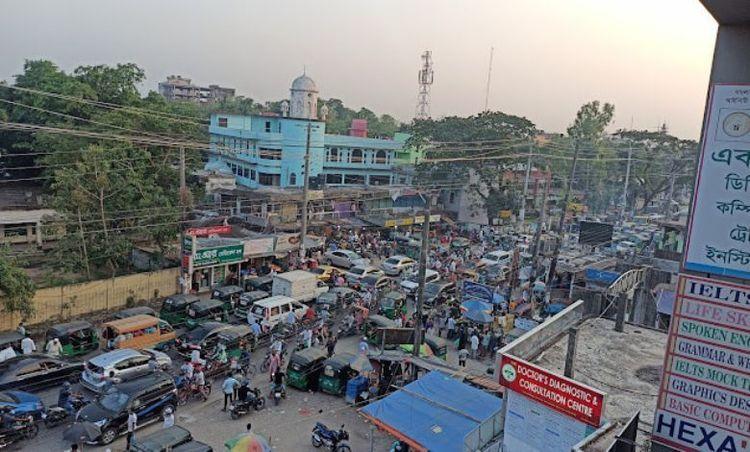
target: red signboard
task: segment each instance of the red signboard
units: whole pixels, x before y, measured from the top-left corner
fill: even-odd
[[[206,236],[224,234],[228,234],[232,232],[232,227],[229,225],[220,225],[218,226],[212,226],[195,228],[191,228],[187,229],[186,234],[194,236]]]
[[[521,394],[564,414],[596,428],[600,428],[606,394],[566,377],[555,374],[540,367],[508,355],[502,355],[500,370],[500,383],[509,389]]]

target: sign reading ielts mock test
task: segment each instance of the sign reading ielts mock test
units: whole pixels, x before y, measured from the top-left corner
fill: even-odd
[[[554,373],[515,357],[507,355],[502,355],[500,370],[500,383],[508,388],[547,406],[561,413],[579,420],[596,428],[601,425],[606,394],[568,378]]]
[[[662,381],[654,425],[653,440],[676,448],[715,451],[750,451],[750,287],[682,274],[678,283],[678,290],[673,312]]]
[[[717,85],[712,86],[706,118],[697,177],[694,190],[694,196],[685,254],[684,268],[694,271],[750,279],[750,85]]]

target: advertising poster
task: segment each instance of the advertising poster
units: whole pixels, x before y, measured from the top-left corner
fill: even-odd
[[[653,440],[675,448],[714,451],[750,451],[750,287],[682,274],[680,278],[673,313],[653,431]]]
[[[711,89],[696,181],[683,268],[698,272],[750,279],[750,85],[727,85],[715,84]]]

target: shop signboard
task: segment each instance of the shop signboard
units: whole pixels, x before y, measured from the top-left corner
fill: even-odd
[[[678,449],[745,451],[750,450],[750,286],[744,286],[683,274],[678,281],[677,295],[674,304],[662,379],[654,424],[653,440]]]
[[[261,238],[250,239],[243,241],[245,257],[267,256],[273,254],[275,250],[276,237],[263,237]]]
[[[194,249],[194,237],[190,235],[186,234],[183,235],[182,244],[182,251],[183,255],[190,255],[193,253]]]
[[[219,225],[217,226],[211,226],[203,227],[189,228],[185,231],[187,235],[198,236],[206,236],[226,234],[230,234],[232,231],[232,227],[229,225]]]
[[[595,428],[599,428],[602,422],[606,394],[598,390],[510,355],[502,355],[500,367],[500,383],[507,388],[561,413]]]
[[[299,248],[299,234],[280,234],[276,236],[275,252],[277,254],[286,252],[294,250]]]
[[[192,263],[194,268],[217,265],[235,263],[243,261],[243,254],[244,248],[242,244],[237,245],[233,245],[211,248],[197,250],[192,257]]]
[[[734,85],[714,84],[711,88],[705,122],[697,175],[696,179],[683,268],[693,271],[746,279],[750,278],[750,85]]]

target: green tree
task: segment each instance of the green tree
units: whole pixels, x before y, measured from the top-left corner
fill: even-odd
[[[0,296],[5,311],[9,313],[19,312],[24,316],[33,315],[34,309],[32,301],[35,294],[36,288],[32,280],[25,272],[17,258],[13,257],[8,247],[0,248]]]

